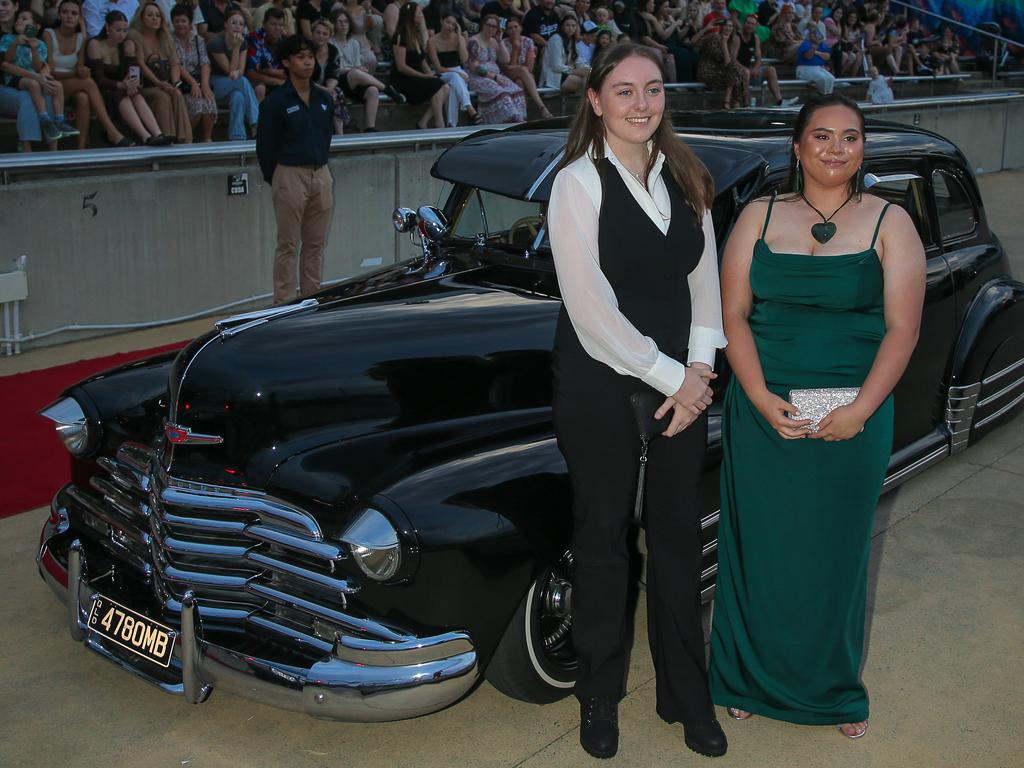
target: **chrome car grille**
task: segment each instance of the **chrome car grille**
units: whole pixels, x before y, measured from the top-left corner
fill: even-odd
[[[193,483],[168,476],[159,466],[150,447],[135,443],[122,444],[115,458],[102,457],[97,462],[107,475],[98,474],[89,481],[93,494],[73,485],[67,491],[81,509],[84,522],[99,534],[101,543],[115,557],[148,580],[164,612],[179,616],[186,591],[195,594],[203,620],[250,625],[319,651],[330,651],[339,635],[393,641],[406,640],[405,634],[347,611],[348,596],[357,592],[360,586],[340,573],[339,563],[349,556],[343,544],[325,539],[317,521],[304,510],[260,492]]]

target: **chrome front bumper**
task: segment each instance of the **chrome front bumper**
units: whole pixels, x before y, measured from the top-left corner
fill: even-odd
[[[55,504],[42,532],[37,562],[41,576],[67,607],[67,622],[71,637],[123,669],[169,693],[182,695],[192,703],[203,703],[215,688],[269,705],[327,719],[356,722],[394,721],[430,713],[457,701],[471,689],[479,675],[477,657],[471,638],[464,632],[451,632],[431,637],[411,637],[394,643],[343,636],[320,661],[304,667],[278,663],[205,641],[197,599],[190,592],[181,602],[180,629],[176,638],[171,666],[165,675],[144,660],[90,632],[86,623],[97,590],[92,586],[85,556],[79,540],[66,541],[73,536],[65,511]],[[55,542],[61,541],[67,551],[66,564],[60,560]]]

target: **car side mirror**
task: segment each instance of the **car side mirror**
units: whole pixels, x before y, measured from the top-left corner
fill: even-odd
[[[417,216],[415,211],[406,207],[399,207],[394,210],[392,217],[392,222],[395,229],[398,233],[404,233],[412,231],[417,226]]]
[[[446,216],[438,209],[432,206],[421,206],[416,213],[420,233],[426,242],[433,244],[440,242],[450,232],[451,226]]]

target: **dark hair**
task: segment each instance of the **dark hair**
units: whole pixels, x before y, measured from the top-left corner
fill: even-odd
[[[281,62],[304,51],[315,53],[315,47],[312,42],[301,34],[296,34],[284,38],[277,47],[276,58]]]
[[[23,13],[27,13],[31,14],[32,23],[41,31],[44,23],[42,18],[40,15],[30,8],[21,8],[15,12],[15,19]]]
[[[267,19],[277,19],[284,22],[286,17],[285,16],[284,11],[276,7],[272,6],[264,13],[263,22],[264,27]]]
[[[337,20],[343,16],[347,19],[349,26],[349,37],[351,37],[353,26],[353,21],[350,13],[343,7],[337,7],[331,14],[330,18],[331,22],[332,35],[335,33]]]
[[[171,19],[180,16],[186,16],[191,23],[194,17],[194,11],[190,5],[179,3],[172,7],[170,14]]]
[[[862,139],[866,141],[865,119],[863,113],[856,102],[843,95],[834,92],[827,95],[817,95],[810,97],[801,109],[794,123],[792,137],[788,185],[791,192],[797,193],[802,190],[802,173],[797,171],[797,161],[794,147],[798,144],[807,129],[814,114],[820,109],[832,106],[842,106],[854,112],[859,120]],[[848,184],[848,194],[859,196],[863,191],[863,170],[858,170],[850,180]]]
[[[236,6],[226,11],[223,18],[224,20],[224,29],[221,34],[226,33],[226,25],[228,20],[234,16],[238,16],[242,18],[244,22],[248,25],[248,21],[244,13],[241,8]]]
[[[417,32],[415,22],[415,14],[419,6],[414,2],[408,2],[400,8],[392,45],[399,45],[406,48],[411,48],[419,52],[422,48],[422,43]],[[481,19],[481,26],[485,19]]]
[[[122,12],[118,10],[109,11],[104,17],[102,28],[97,36],[98,39],[108,39],[107,28],[110,24],[120,21],[128,22],[126,15]]]
[[[576,49],[575,39],[569,39],[562,31],[562,25],[571,20],[577,24],[578,31],[580,27],[579,21],[574,13],[568,13],[560,19],[558,23],[557,34],[561,41],[567,62],[571,65],[575,65],[578,57],[578,53]]]
[[[686,198],[699,217],[710,208],[714,199],[714,184],[708,171],[688,146],[676,136],[670,120],[664,115],[660,124],[651,137],[653,148],[644,173],[648,177],[660,151],[665,157],[665,163]],[[585,95],[580,102],[570,127],[565,153],[559,168],[563,168],[592,151],[596,162],[604,157],[603,149],[604,129],[603,122],[592,109],[589,99]],[[585,91],[599,92],[605,80],[618,64],[631,56],[639,56],[651,62],[660,70],[660,61],[649,48],[626,41],[613,44],[604,49],[596,56],[587,79]]]
[[[72,4],[78,6],[79,10],[82,11],[82,0],[60,0],[57,9],[58,15],[62,7],[67,4]]]

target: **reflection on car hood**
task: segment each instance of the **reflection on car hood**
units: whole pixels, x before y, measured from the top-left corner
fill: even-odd
[[[381,431],[547,406],[550,401],[550,356],[559,301],[485,286],[490,267],[388,290],[369,298],[329,300],[314,309],[275,319],[226,339],[192,346],[196,357],[180,356],[171,375],[178,422],[197,433],[224,437],[222,445],[174,446],[174,474],[185,478],[215,465],[227,475],[207,480],[259,485],[279,462],[301,449]]]

